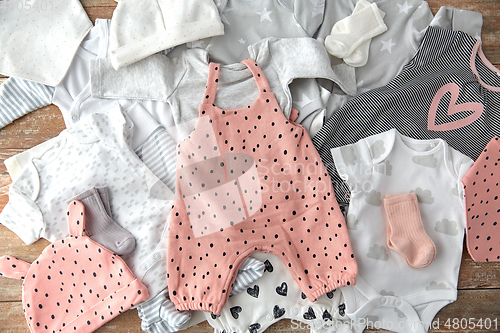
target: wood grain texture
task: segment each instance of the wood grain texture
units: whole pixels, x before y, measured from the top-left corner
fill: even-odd
[[[37,110],[18,119],[0,130],[0,139],[2,152],[5,149],[28,149],[56,136],[63,130],[66,128],[60,111],[56,105],[50,105]]]
[[[466,0],[462,1],[452,0],[432,0],[427,1],[434,15],[438,11],[441,6],[451,7],[466,10],[474,11],[482,13],[483,17],[483,25],[481,37],[483,43],[482,47],[485,54],[492,64],[499,65],[500,63],[500,48],[498,47],[500,44],[500,1],[496,0],[488,0],[472,1]]]
[[[478,333],[499,331],[500,327],[500,312],[490,310],[498,307],[498,299],[500,299],[500,290],[468,290],[466,291],[459,291],[457,301],[447,306],[440,311],[433,320],[430,332],[439,333],[462,332],[474,332]],[[23,313],[22,305],[20,301],[15,301],[11,302],[0,302],[0,327],[2,327],[2,332],[21,333],[29,333]],[[143,332],[140,328],[140,321],[138,316],[136,310],[130,310],[109,322],[95,332],[100,333],[112,333],[121,332],[136,333]],[[308,325],[299,323],[289,320],[281,320],[268,328],[267,333],[287,332],[292,333],[301,333],[310,332]],[[182,332],[191,333],[212,332],[213,330],[207,322],[203,322]],[[477,325],[480,319],[484,323],[488,318],[491,325],[489,328],[483,327],[482,329],[478,327],[471,329],[473,325]],[[465,317],[467,324],[461,323],[465,329],[453,327],[454,321],[459,324]],[[381,332],[384,331],[369,327],[364,332]],[[470,308],[473,303],[475,311],[471,312]]]
[[[453,327],[453,318],[476,318],[475,323],[481,318],[483,321],[487,318],[500,320],[500,263],[475,263],[464,249],[459,277],[459,285],[458,300],[442,309],[433,320],[436,325],[439,321],[440,325],[431,328],[430,332],[490,332],[495,330],[472,328],[468,325],[466,329]],[[66,127],[58,108],[52,105],[33,112],[17,120],[12,124],[0,130],[0,211],[8,201],[8,190],[11,180],[3,163],[6,159],[49,139],[58,135]],[[429,6],[434,14],[443,6],[481,12],[483,14],[482,47],[489,60],[500,69],[500,0],[428,0]],[[0,278],[0,332],[19,333],[29,332],[23,313],[21,301],[21,281]],[[40,240],[29,246],[25,245],[14,233],[4,226],[0,224],[0,255],[8,254],[32,263],[49,243],[45,240]],[[100,333],[131,332],[142,332],[136,310],[129,310],[96,331]],[[94,23],[96,18],[111,18],[117,2],[113,0],[81,0],[83,5],[90,18]],[[310,331],[304,324],[299,329],[289,320],[282,320],[269,328],[266,332],[272,333],[283,332],[305,333]],[[213,330],[206,321],[185,331],[191,333],[212,332]],[[381,332],[381,330],[369,328],[364,332]],[[5,80],[5,76],[0,76],[0,84]],[[449,318],[450,328],[444,325]],[[500,331],[498,326],[496,331]]]

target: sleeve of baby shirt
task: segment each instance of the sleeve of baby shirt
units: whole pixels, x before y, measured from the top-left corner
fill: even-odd
[[[428,3],[426,1],[422,1],[420,5],[414,10],[412,14],[408,19],[406,27],[405,32],[409,34],[407,37],[413,47],[416,52],[420,45],[425,34],[426,30],[433,18],[433,14],[429,7]]]
[[[329,80],[335,83],[348,95],[355,96],[357,91],[354,71],[342,66],[334,66],[332,67],[329,56],[323,44],[315,39],[304,37],[302,38],[283,38],[279,39],[273,38],[269,38],[250,47],[248,50],[258,58],[258,54],[268,47],[269,53],[283,77],[291,80],[299,78],[320,78]]]
[[[443,5],[436,14],[430,25],[441,28],[454,31],[462,31],[480,40],[483,21],[482,13],[454,8],[449,8]]]
[[[371,180],[372,172],[373,160],[368,146],[366,140],[359,140],[357,143],[331,149],[331,152],[336,169],[341,179],[348,184],[352,194],[363,191],[364,188],[370,184],[367,183]]]
[[[39,239],[44,226],[43,216],[38,206],[35,201],[38,194],[39,184],[38,179],[38,175],[33,172],[30,168],[26,168],[24,173],[9,187],[9,201],[0,214],[0,223],[2,224],[18,235],[21,240],[28,245],[32,244]]]
[[[106,58],[90,60],[91,90],[92,96],[97,98],[153,100],[166,102],[176,88],[183,76],[186,70],[182,55],[172,59],[162,54],[156,54],[128,66],[117,71],[113,68],[110,60]]]
[[[449,165],[449,170],[453,177],[456,177],[457,180],[456,185],[456,191],[453,192],[461,198],[464,198],[464,195],[462,179],[466,176],[467,172],[471,169],[474,161],[467,156],[461,153],[450,147],[449,146],[447,150]],[[465,207],[463,200],[461,204]]]
[[[9,124],[15,120],[32,111],[51,104],[54,92],[54,88],[43,84],[15,77],[10,77],[0,85],[0,128],[1,128]]]
[[[297,38],[275,38],[271,37],[247,47],[251,58],[257,61],[260,65],[269,63],[279,76],[280,85],[289,101],[282,101],[281,108],[287,119],[291,113],[292,104],[301,113],[298,122],[302,121],[307,115],[323,106],[319,85],[315,78],[322,78],[330,81],[341,89],[347,94],[354,96],[356,92],[356,86],[354,68],[347,66],[343,67],[331,66],[330,59],[326,50],[322,43],[312,38],[307,37]],[[290,90],[293,82],[297,82],[293,90]]]
[[[325,6],[325,0],[311,0],[307,1],[301,0],[294,0],[293,8],[295,17],[297,21],[306,32],[310,36],[312,37],[322,23],[324,14]]]

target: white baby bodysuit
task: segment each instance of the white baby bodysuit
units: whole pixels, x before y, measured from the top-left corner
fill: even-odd
[[[282,319],[291,319],[293,327],[297,328],[309,325],[317,329],[342,326],[338,320],[347,320],[342,294],[339,289],[327,293],[314,302],[309,301],[300,289],[286,267],[278,257],[272,254],[256,252],[249,256],[265,263],[265,274],[240,294],[229,297],[227,302],[222,311],[220,316],[215,316],[209,313],[205,313],[207,320],[215,329],[215,333],[232,332],[236,333],[257,332],[264,332],[268,327]]]
[[[33,0],[29,1],[0,1],[0,48],[1,52],[0,61],[0,73],[9,76],[15,76],[31,80],[52,86],[56,85],[63,79],[80,44],[91,28],[92,24],[80,2],[76,0],[60,1],[48,1]]]
[[[368,319],[383,328],[398,332],[426,332],[434,317],[441,308],[456,300],[459,267],[461,262],[465,222],[465,210],[461,180],[473,163],[471,159],[450,147],[442,139],[426,140],[417,140],[406,137],[392,130],[363,139],[354,144],[332,149],[332,153],[338,172],[351,188],[351,200],[347,221],[351,241],[356,254],[359,271],[356,285],[342,288],[348,316],[357,321]],[[418,270],[410,267],[403,256],[387,246],[387,224],[383,212],[383,200],[386,195],[416,193],[424,230],[435,244],[436,252],[434,261],[428,266]],[[406,326],[422,322],[410,330]]]
[[[107,187],[110,193],[110,202],[114,220],[131,233],[136,238],[136,248],[131,254],[122,256],[136,277],[140,278],[147,287],[150,295],[154,296],[166,286],[166,263],[161,259],[165,257],[166,245],[160,243],[164,231],[174,195],[172,191],[152,173],[129,147],[133,126],[132,122],[124,116],[119,105],[106,113],[90,115],[45,144],[42,149],[35,147],[37,154],[22,163],[29,163],[15,179],[9,190],[9,202],[0,214],[0,222],[17,234],[26,244],[30,244],[41,238],[53,241],[67,237],[68,233],[64,213],[67,199],[91,187]],[[10,159],[16,160],[16,155]]]
[[[90,59],[103,58],[109,56],[109,46],[110,20],[96,19],[95,25],[81,43],[64,79],[54,87],[49,86],[15,77],[10,77],[0,85],[0,127],[4,126],[23,115],[44,106],[51,104],[57,105],[63,116],[66,127],[70,127],[81,119],[94,112],[105,112],[119,103],[127,109],[133,104],[126,100],[115,101],[96,98],[92,98],[90,90]],[[171,116],[170,108],[167,103],[148,101],[138,102],[152,115],[155,120],[167,129],[174,126]],[[134,138],[138,138],[137,132],[141,131],[140,138],[149,135],[148,128],[144,128],[143,124],[140,122],[136,124]]]

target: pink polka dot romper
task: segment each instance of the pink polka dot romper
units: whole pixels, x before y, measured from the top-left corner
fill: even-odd
[[[303,127],[287,120],[282,113],[263,73],[256,63],[249,59],[243,62],[252,72],[260,93],[252,104],[239,109],[223,110],[214,104],[220,68],[218,64],[210,63],[207,87],[195,130],[177,146],[177,185],[179,197],[175,202],[170,220],[167,275],[170,297],[178,310],[201,310],[220,315],[240,264],[247,256],[256,251],[272,253],[280,257],[306,296],[312,301],[338,287],[355,283],[357,268],[344,219],[339,209],[327,172]]]

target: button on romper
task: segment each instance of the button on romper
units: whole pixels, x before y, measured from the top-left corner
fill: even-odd
[[[259,90],[258,98],[249,106],[231,110],[222,110],[214,104],[220,68],[218,64],[210,63],[207,88],[194,131],[177,146],[177,181],[178,197],[172,210],[169,227],[168,262],[168,284],[170,297],[178,310],[199,310],[220,314],[225,303],[239,266],[246,257],[255,251],[268,252],[280,257],[305,295],[312,301],[324,294],[341,286],[355,284],[357,268],[344,220],[336,200],[327,172],[303,127],[287,120],[282,113],[265,77],[256,63],[249,59],[242,62],[251,70]],[[285,296],[288,290],[280,290]]]

